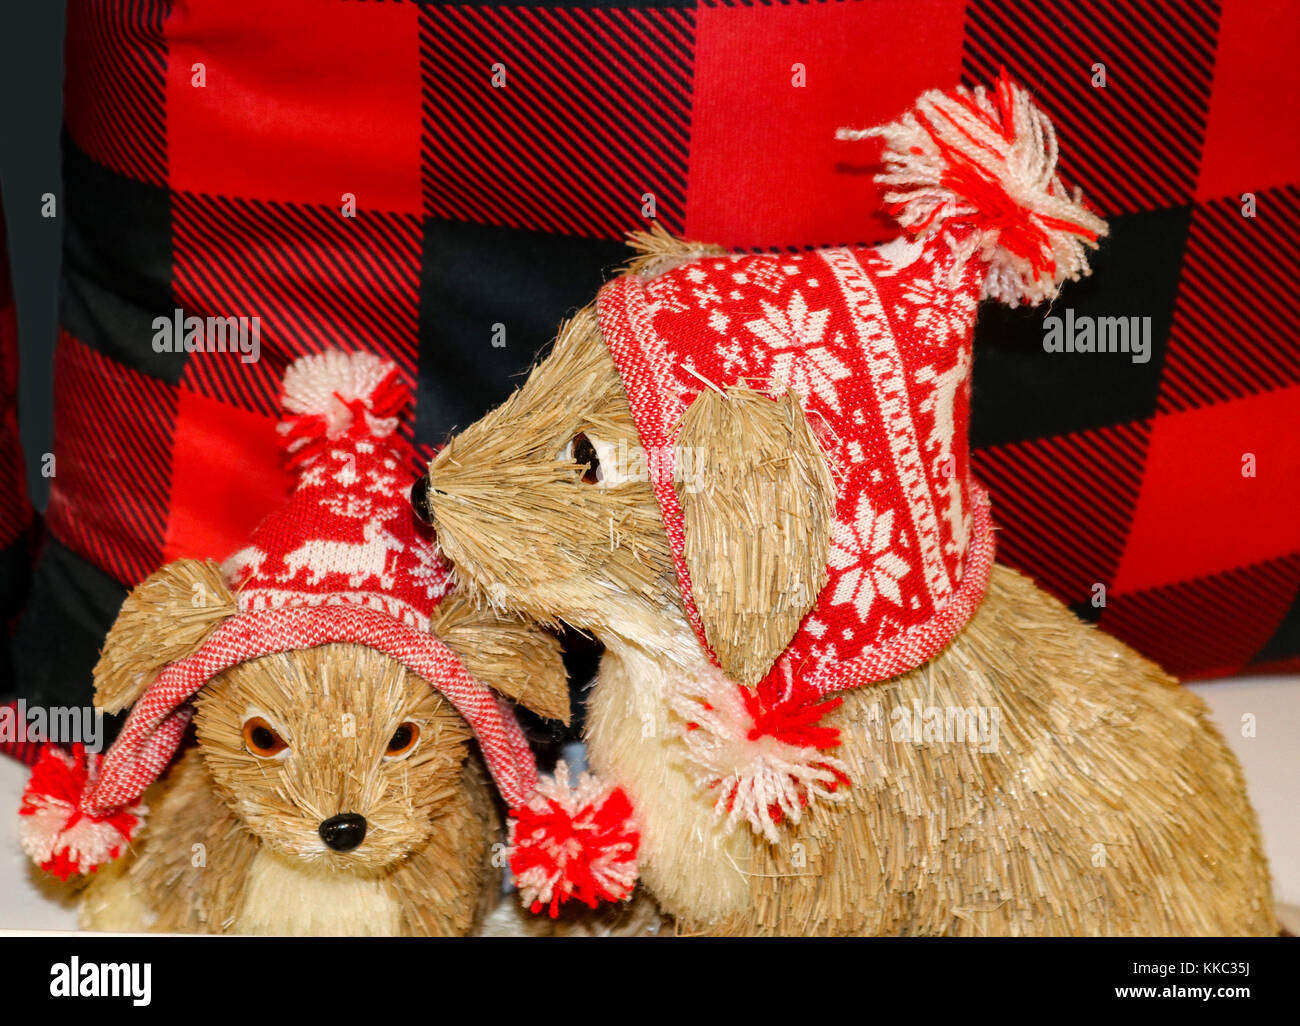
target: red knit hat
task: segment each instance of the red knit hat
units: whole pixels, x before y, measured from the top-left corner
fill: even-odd
[[[877,248],[847,247],[797,253],[700,257],[646,280],[626,275],[606,284],[599,297],[600,327],[623,382],[644,448],[664,457],[646,461],[671,544],[683,602],[702,646],[709,651],[684,555],[683,510],[674,486],[673,446],[678,420],[701,389],[745,383],[773,396],[796,393],[832,469],[837,489],[827,583],[788,645],[753,693],[688,695],[678,705],[692,728],[685,735],[705,784],[718,789],[718,805],[774,838],[774,824],[817,796],[830,799],[847,780],[843,766],[828,754],[838,742],[837,732],[814,725],[837,701],[823,701],[830,693],[891,678],[921,665],[941,651],[970,619],[982,598],[995,554],[987,495],[971,475],[969,441],[971,342],[979,300],[1034,304],[1055,296],[1062,282],[1088,273],[1087,254],[1106,228],[1056,177],[1057,146],[1049,120],[1005,76],[993,91],[927,92],[899,123],[865,132],[841,131],[841,138],[883,137],[890,203],[907,236]]]
[[[237,596],[241,612],[296,606],[359,606],[383,612],[420,634],[427,633],[431,613],[451,586],[451,575],[426,526],[413,517],[406,499],[411,451],[397,437],[398,417],[410,396],[394,365],[371,354],[334,352],[298,359],[286,371],[282,401],[289,416],[281,425],[290,467],[299,471],[298,484],[288,504],[262,521],[246,547],[230,557],[222,567]]]
[[[217,626],[195,653],[164,666],[132,709],[116,741],[103,758],[47,747],[23,797],[23,846],[40,865],[61,876],[88,871],[117,856],[144,818],[139,799],[171,762],[193,715],[192,697],[214,676],[251,658],[330,643],[364,644],[396,659],[443,693],[474,730],[485,762],[501,793],[526,827],[511,826],[514,847],[529,849],[520,883],[528,900],[557,908],[565,899],[624,898],[635,875],[636,839],[625,800],[588,780],[569,796],[567,779],[538,782],[533,756],[509,703],[468,673],[454,652],[429,632],[430,616],[451,585],[450,570],[407,501],[412,451],[397,435],[398,419],[410,396],[394,365],[368,353],[329,352],[297,359],[285,375],[283,405],[288,416],[280,425],[290,466],[300,473],[288,505],[266,517],[245,548],[228,559],[222,570],[237,595],[238,613]],[[537,820],[558,799],[565,813]],[[557,852],[536,872],[537,852]]]

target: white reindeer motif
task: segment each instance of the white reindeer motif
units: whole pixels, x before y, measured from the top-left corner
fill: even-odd
[[[256,546],[250,545],[228,557],[222,568],[227,580],[240,580],[247,576],[255,576],[259,574],[262,566],[267,557],[266,553]]]
[[[343,542],[327,539],[310,539],[284,556],[286,571],[277,578],[283,583],[293,579],[303,568],[308,571],[308,583],[316,584],[332,573],[347,572],[349,586],[358,587],[371,580],[378,580],[383,588],[391,588],[395,584],[393,575],[387,573],[388,553],[401,551],[404,545],[376,521],[368,521],[363,528],[364,543]]]

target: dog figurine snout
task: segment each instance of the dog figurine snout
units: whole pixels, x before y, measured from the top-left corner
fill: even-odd
[[[338,852],[346,852],[354,850],[363,842],[367,829],[367,823],[364,817],[355,813],[343,813],[324,820],[319,827],[319,834],[326,845],[331,849]]]

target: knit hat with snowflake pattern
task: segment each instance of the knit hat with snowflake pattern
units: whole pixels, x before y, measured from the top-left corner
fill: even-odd
[[[815,799],[839,800],[848,781],[845,766],[832,756],[839,733],[817,722],[837,703],[829,694],[891,678],[923,664],[942,650],[970,619],[982,598],[993,564],[994,544],[987,495],[971,475],[968,434],[973,326],[980,299],[1032,305],[1055,297],[1063,281],[1089,274],[1087,256],[1107,228],[1056,176],[1057,148],[1052,124],[1005,75],[993,89],[928,91],[899,122],[867,131],[840,130],[840,139],[883,138],[886,198],[906,235],[886,245],[753,255],[710,255],[688,259],[652,276],[616,278],[598,296],[601,331],[620,373],[644,449],[665,456],[647,463],[673,552],[681,594],[700,643],[712,657],[685,560],[683,509],[674,485],[673,447],[680,417],[702,389],[745,384],[775,398],[789,391],[797,396],[830,466],[836,489],[827,582],[767,676],[751,692],[718,673],[721,684],[676,700],[700,782],[715,791],[719,810],[776,840],[775,826]]]
[[[521,889],[533,903],[557,909],[567,899],[624,898],[635,875],[636,839],[625,800],[586,779],[572,792],[561,768],[556,777],[539,781],[532,754],[509,703],[468,673],[455,653],[429,631],[431,614],[451,586],[450,570],[406,501],[413,453],[398,435],[399,416],[410,397],[393,364],[369,353],[331,352],[300,358],[286,371],[282,401],[287,417],[279,424],[289,465],[299,477],[288,503],[261,522],[247,546],[226,560],[222,572],[235,592],[238,612],[221,623],[193,654],[164,666],[133,707],[116,741],[102,759],[75,748],[71,755],[47,745],[25,792],[21,810],[24,847],[39,865],[60,876],[88,871],[118,856],[144,818],[140,797],[173,760],[193,713],[192,698],[212,677],[240,663],[269,654],[333,643],[360,643],[393,657],[442,692],[475,732],[486,766],[513,812],[512,831],[520,857]],[[539,854],[561,849],[565,859],[538,859]]]

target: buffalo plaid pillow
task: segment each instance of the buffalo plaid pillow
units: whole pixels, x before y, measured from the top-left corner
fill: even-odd
[[[1296,15],[1285,1],[1036,4],[995,0],[853,3],[426,3],[349,0],[72,0],[68,16],[65,159],[66,267],[56,374],[57,467],[47,519],[52,537],[38,565],[18,650],[26,690],[46,700],[85,701],[89,669],[126,586],[176,556],[225,556],[286,493],[273,432],[276,384],[287,362],[302,353],[358,344],[394,358],[419,390],[413,439],[424,453],[507,395],[565,314],[588,300],[623,254],[622,235],[656,220],[671,232],[742,249],[874,242],[897,233],[882,213],[869,146],[835,142],[835,129],[892,120],[925,88],[992,79],[1001,65],[1033,90],[1066,144],[1063,170],[1113,226],[1091,279],[1068,288],[1052,310],[983,311],[976,339],[973,426],[977,472],[992,493],[1001,556],[1103,627],[1183,676],[1300,666],[1300,353],[1291,319],[1300,260],[1300,138],[1278,128],[1277,100],[1300,90]],[[1136,319],[1150,334],[1149,356],[1044,351],[1045,316]],[[169,352],[167,319],[258,317],[259,355]]]

